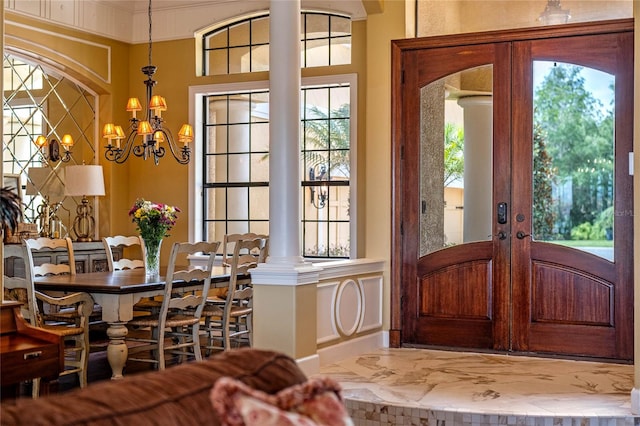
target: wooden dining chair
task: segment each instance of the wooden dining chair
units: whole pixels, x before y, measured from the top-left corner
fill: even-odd
[[[45,237],[34,239],[27,239],[24,241],[27,251],[27,257],[25,257],[25,264],[28,260],[32,271],[33,277],[49,275],[76,275],[74,249],[70,238],[66,238],[54,239]],[[72,307],[66,309],[57,305],[50,305],[40,302],[41,307],[40,311],[44,320],[51,321],[63,321],[77,323],[78,317],[76,309]],[[66,260],[66,263],[54,263],[45,261],[43,262],[41,257],[36,263],[34,254],[42,250],[49,251],[61,251],[65,254],[56,257],[56,259]]]
[[[85,387],[87,383],[87,374],[89,355],[89,319],[93,310],[94,300],[88,293],[78,292],[61,296],[53,296],[35,290],[34,281],[36,275],[35,271],[38,270],[40,274],[45,270],[61,270],[65,268],[34,267],[32,253],[30,247],[40,245],[37,243],[32,243],[27,240],[23,246],[25,270],[25,278],[3,276],[4,300],[14,300],[22,303],[21,313],[30,324],[61,336],[65,340],[64,351],[64,369],[59,376],[77,374],[80,387]],[[40,308],[43,304],[61,309],[61,312],[68,312],[72,308],[75,315],[67,315],[62,317],[62,321],[55,318],[51,319],[44,315]],[[33,397],[37,398],[39,394],[39,380],[35,379],[33,386]]]
[[[258,238],[261,238],[265,240],[265,248],[259,252],[263,256],[259,260],[260,263],[265,262],[268,255],[268,235],[262,234],[250,233],[241,233],[225,234],[223,238],[222,249],[222,266],[230,266],[230,256],[234,254],[235,243],[240,240],[250,240]]]
[[[162,306],[159,312],[135,318],[126,324],[131,330],[126,340],[130,347],[128,361],[137,361],[155,364],[159,370],[164,370],[166,365],[166,354],[177,355],[180,363],[189,357],[201,360],[200,335],[199,325],[207,293],[210,287],[213,265],[220,242],[200,242],[196,243],[174,243],[171,251],[164,290]],[[201,268],[180,267],[179,264],[186,264],[184,257],[202,253],[211,254],[205,267]],[[191,284],[188,292],[181,292],[179,288],[174,287],[174,283],[183,281]],[[150,329],[150,336],[138,336],[146,329]],[[152,357],[148,355],[151,350]],[[142,356],[143,352],[148,356]]]
[[[75,275],[76,273],[74,248],[71,239],[67,237],[65,238],[55,239],[44,237],[34,239],[29,239],[25,240],[30,263],[34,277],[50,275]],[[79,323],[77,310],[73,307],[66,309],[57,305],[49,306],[45,303],[41,307],[41,314],[45,321],[62,321]],[[67,263],[62,263],[36,262],[33,254],[42,250],[49,251],[53,250],[66,252],[65,255],[59,255],[55,257],[59,260],[66,257]],[[101,318],[102,314],[102,307],[95,303],[91,315],[90,322],[94,325],[102,324]]]
[[[249,232],[247,233],[239,233],[225,234],[223,238],[222,247],[222,265],[226,267],[231,266],[231,259],[234,253],[235,243],[241,240],[250,240],[258,238],[261,238],[265,240],[265,247],[258,251],[254,251],[254,255],[258,254],[258,263],[262,263],[266,261],[268,254],[268,247],[269,237],[265,234],[258,234]],[[208,303],[217,303],[222,304],[226,303],[227,288],[217,288],[211,290],[209,294]]]
[[[29,257],[34,276],[55,275],[65,274],[76,275],[74,251],[72,241],[69,237],[57,239],[42,237],[35,239],[26,239],[25,243],[28,249]],[[49,263],[45,262],[37,264],[34,263],[32,253],[41,250],[47,250],[66,251],[67,263]],[[65,258],[60,256],[57,258]]]
[[[102,240],[108,263],[108,267],[110,271],[115,271],[129,269],[145,268],[145,265],[143,256],[144,254],[144,243],[141,237],[136,235],[130,236],[117,235],[115,236],[103,237]],[[118,259],[114,259],[113,248],[123,247],[124,254],[130,257],[122,257]],[[138,257],[132,257],[131,254],[138,254]]]
[[[238,345],[245,343],[252,347],[253,317],[253,288],[250,284],[246,285],[239,285],[239,278],[246,275],[264,259],[267,248],[267,238],[258,237],[244,240],[240,239],[235,242],[233,254],[229,261],[231,267],[229,285],[224,303],[208,300],[203,310],[204,328],[207,338],[205,349],[207,355],[214,350],[230,350],[232,341]]]
[[[145,248],[143,239],[139,236],[135,235],[131,236],[116,235],[102,238],[103,245],[106,253],[109,271],[116,271],[130,269],[141,269],[145,268],[145,263],[144,256]],[[148,297],[144,297],[134,304],[134,315],[139,315],[139,311],[155,311],[159,310],[162,304],[161,298]],[[125,253],[128,257],[122,257],[116,260],[112,250],[119,247],[123,249],[123,256]],[[139,257],[133,257],[136,253]]]

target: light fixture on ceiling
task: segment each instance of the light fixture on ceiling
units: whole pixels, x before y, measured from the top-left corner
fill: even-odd
[[[149,34],[148,49],[148,65],[141,68],[141,72],[148,77],[144,82],[146,86],[146,116],[142,119],[137,119],[137,111],[142,111],[142,106],[138,98],[130,98],[127,104],[126,109],[131,115],[128,137],[126,136],[121,126],[110,123],[105,124],[103,128],[103,137],[107,139],[105,155],[106,159],[118,163],[123,163],[128,159],[131,152],[135,155],[144,159],[153,158],[156,165],[166,152],[165,143],[178,163],[187,164],[190,160],[190,149],[188,145],[194,138],[192,125],[185,124],[179,129],[177,144],[169,129],[164,127],[164,121],[161,115],[163,111],[167,111],[167,105],[164,97],[153,94],[153,86],[157,83],[152,77],[158,68],[152,64],[152,15],[151,0],[149,0],[148,11]],[[137,136],[141,136],[141,143],[135,144]],[[184,145],[178,148],[179,143]]]
[[[541,14],[538,19],[540,21],[545,25],[566,24],[569,20],[571,18],[570,11],[562,9],[562,7],[559,0],[548,0],[547,4],[544,11]]]
[[[326,166],[323,164],[319,164],[309,168],[309,181],[320,181],[319,185],[310,187],[310,197],[312,205],[318,209],[322,209],[326,206],[328,199],[328,175]]]
[[[38,136],[34,142],[45,159],[52,162],[59,162],[57,161],[68,162],[71,158],[71,148],[74,143],[73,139],[70,134],[65,134],[59,143],[55,138],[48,141],[46,137],[42,135]],[[61,145],[64,151],[61,156],[60,149]]]

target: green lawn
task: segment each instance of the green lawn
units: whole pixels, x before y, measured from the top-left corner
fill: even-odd
[[[553,241],[549,241],[553,243],[571,247],[613,247],[613,241],[609,240],[555,240]]]

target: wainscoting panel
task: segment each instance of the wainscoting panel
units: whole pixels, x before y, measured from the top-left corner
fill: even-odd
[[[318,310],[317,333],[317,343],[320,344],[339,339],[340,335],[337,330],[335,322],[332,318],[332,314],[335,310],[335,301],[338,287],[340,283],[339,281],[331,281],[329,282],[321,283],[317,285],[317,302]]]

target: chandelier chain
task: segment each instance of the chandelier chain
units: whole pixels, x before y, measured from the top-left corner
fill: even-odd
[[[149,33],[148,40],[148,65],[151,66],[152,64],[152,4],[151,0],[149,0],[148,9],[148,35]]]

